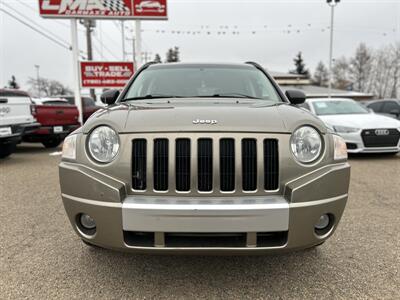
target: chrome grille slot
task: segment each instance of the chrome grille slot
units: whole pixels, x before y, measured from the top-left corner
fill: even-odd
[[[154,190],[163,191],[168,191],[168,156],[169,158],[168,151],[168,139],[155,139],[154,141],[153,166]]]
[[[275,139],[265,139],[264,142],[264,190],[274,190],[278,189],[279,181],[279,170],[278,141]]]
[[[213,174],[213,166],[212,139],[204,138],[198,140],[198,190],[204,192],[208,192],[212,190]]]
[[[146,171],[147,149],[147,141],[144,139],[136,139],[132,141],[132,185],[133,189],[140,190],[146,190]]]
[[[233,191],[235,188],[235,158],[234,139],[230,138],[220,139],[220,189],[225,192],[229,191]]]
[[[190,182],[191,170],[190,166],[191,154],[190,156],[191,150],[190,139],[186,138],[178,139],[176,141],[175,155],[176,171],[175,179],[176,177],[176,191],[190,191]]]
[[[249,139],[247,138],[242,140],[242,185],[243,191],[255,191],[257,188],[257,158],[256,139]]]
[[[279,192],[280,186],[280,173],[279,150],[281,139],[287,140],[287,136],[281,137],[277,134],[256,134],[252,135],[237,133],[232,134],[214,133],[204,136],[204,133],[191,133],[189,137],[186,133],[169,133],[165,134],[137,134],[132,141],[131,183],[133,192],[156,195],[162,193],[169,195],[175,195],[180,192],[191,196],[205,193],[222,196],[225,192],[236,197],[245,194],[260,195]]]

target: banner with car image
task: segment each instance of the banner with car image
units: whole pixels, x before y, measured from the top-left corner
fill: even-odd
[[[80,62],[81,88],[123,88],[134,72],[134,64],[130,62],[102,62],[87,61],[83,62]]]
[[[39,0],[39,9],[41,17],[52,18],[94,18],[98,19],[102,18],[109,19],[160,19],[164,20],[168,19],[167,12],[167,0]]]

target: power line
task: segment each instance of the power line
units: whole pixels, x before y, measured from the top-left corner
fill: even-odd
[[[0,8],[1,11],[6,14],[13,18],[19,22],[30,28],[43,36],[57,44],[62,47],[68,50],[70,50],[70,47],[57,40],[51,36],[38,29],[34,27],[28,23],[22,20],[18,17],[5,10],[2,8]]]
[[[94,36],[95,38],[101,45],[110,55],[114,57],[114,59],[118,60],[118,59],[115,55],[107,46],[103,44],[103,42],[99,40],[95,34]]]
[[[29,9],[37,14],[39,13],[38,10],[32,7],[26,3],[21,0],[17,0],[18,2],[19,3],[23,5]],[[63,22],[56,19],[49,19],[49,21],[51,21],[63,26],[68,29],[71,27]],[[79,31],[84,32],[84,30],[79,28],[78,29]]]
[[[7,11],[2,8],[0,8],[0,12],[1,11],[19,22],[28,27],[34,31],[38,33],[51,41],[64,48],[70,51],[71,49],[69,45],[67,46],[54,38],[46,33],[36,28],[30,24],[22,20],[18,17]]]
[[[34,21],[33,20],[12,7],[5,3],[2,3],[6,6],[13,11],[18,14],[25,19],[29,20],[31,23],[35,25],[39,28],[45,32],[47,32],[47,34],[51,35],[55,38],[67,45],[70,46],[68,42],[64,40],[59,36],[53,33],[42,26]]]

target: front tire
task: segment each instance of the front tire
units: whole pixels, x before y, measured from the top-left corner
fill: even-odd
[[[43,144],[45,148],[55,148],[59,146],[61,142],[61,140],[57,138],[56,139],[52,139],[44,141],[41,143]]]
[[[16,145],[17,144],[1,144],[0,147],[0,159],[6,158],[7,157],[12,153],[14,152]]]

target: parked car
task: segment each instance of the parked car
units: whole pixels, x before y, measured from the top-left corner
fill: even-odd
[[[400,121],[385,116],[372,113],[366,108],[359,103],[351,99],[330,98],[332,99],[322,98],[324,99],[309,99],[301,106],[309,110],[325,122],[327,126],[339,134],[345,139],[349,153],[391,153],[395,154],[400,151]]]
[[[363,103],[367,108],[371,109],[376,113],[385,115],[390,117],[395,118],[400,120],[400,100],[394,99],[385,99],[383,100],[376,100],[368,101]]]
[[[100,106],[96,105],[96,102],[90,97],[81,97],[82,101],[83,111],[83,122],[87,122],[85,121],[96,111],[101,108]],[[72,95],[61,95],[56,97],[59,99],[60,98],[66,99],[70,104],[75,105],[75,97]]]
[[[305,101],[305,94],[299,91],[286,91],[285,95],[269,74],[258,64],[177,64],[147,64],[138,71],[121,93],[117,90],[109,90],[102,95],[102,100],[109,105],[108,109],[99,111],[79,129],[65,139],[59,171],[61,193],[65,209],[74,230],[85,243],[113,249],[163,253],[177,252],[196,253],[271,253],[317,246],[330,237],[338,225],[347,201],[350,169],[344,140],[338,134],[328,131],[322,120],[292,105]]]
[[[39,127],[40,125],[32,115],[33,104],[29,95],[29,94],[23,91],[10,89],[0,89],[0,158],[4,158],[10,155],[14,151],[15,147],[21,140],[23,135],[33,131]]]
[[[69,104],[67,100],[63,99],[49,98],[43,98],[41,99],[34,99],[35,104],[34,115],[40,124],[40,128],[29,134],[23,136],[23,140],[26,142],[40,142],[47,148],[53,148],[58,146],[69,133],[81,126],[78,120],[78,110],[76,106]]]

